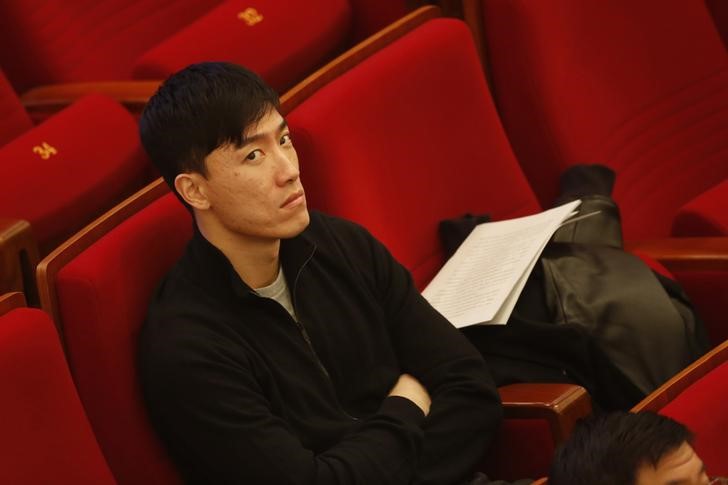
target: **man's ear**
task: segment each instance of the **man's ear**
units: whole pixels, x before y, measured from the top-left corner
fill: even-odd
[[[210,208],[210,203],[207,197],[206,190],[206,180],[203,175],[195,172],[179,173],[175,178],[174,184],[176,190],[183,199],[192,207],[199,210],[205,210]]]

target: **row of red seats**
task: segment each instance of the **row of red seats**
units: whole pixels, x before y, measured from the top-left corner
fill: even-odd
[[[0,16],[5,21],[0,37],[0,62],[16,89],[21,92],[44,85],[77,82],[114,81],[137,79],[161,79],[189,64],[209,60],[225,60],[245,65],[259,73],[278,90],[287,89],[335,54],[404,15],[410,7],[422,2],[402,0],[311,0],[302,1],[258,0],[253,2],[237,0],[115,0],[94,3],[81,0],[36,0],[0,3]]]
[[[367,225],[413,273],[418,284],[424,285],[444,261],[435,230],[438,220],[468,212],[488,212],[498,219],[538,211],[541,207],[512,152],[491,99],[472,40],[464,24],[451,20],[432,20],[414,29],[428,17],[422,17],[348,53],[284,97],[282,107],[292,128],[302,163],[303,178],[312,206],[355,219]],[[189,215],[158,182],[77,235],[41,263],[38,276],[43,306],[61,328],[71,370],[91,425],[116,480],[122,483],[173,483],[176,475],[148,425],[136,384],[133,359],[137,332],[144,316],[147,298],[159,278],[180,254],[191,227]],[[552,433],[534,432],[535,423],[509,419],[489,464],[490,474],[513,478],[544,473],[554,442],[568,434],[569,419],[586,411],[583,392],[567,386],[545,400],[542,393],[535,416],[550,415]],[[527,387],[502,389],[507,415],[519,418],[534,389]],[[651,254],[687,275],[696,267],[688,262],[698,241],[690,240],[686,250]],[[715,237],[713,251],[724,262],[708,261],[702,267],[725,272],[725,242]],[[552,413],[572,400],[579,404],[564,413]],[[377,92],[376,98],[350,96],[354,92]],[[688,400],[689,406],[702,407],[702,400]],[[516,446],[525,451],[507,455]],[[709,438],[705,445],[720,450]],[[710,473],[726,473],[714,467]],[[161,233],[175,237],[158,238]]]

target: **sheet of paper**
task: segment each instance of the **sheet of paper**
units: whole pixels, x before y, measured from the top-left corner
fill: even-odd
[[[547,242],[562,222],[569,217],[581,203],[577,200],[532,216],[502,221],[485,223],[477,226],[423,292],[423,296],[441,313],[458,328],[481,323],[504,324],[510,315],[530,273]]]

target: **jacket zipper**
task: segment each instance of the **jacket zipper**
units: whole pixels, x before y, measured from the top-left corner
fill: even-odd
[[[298,320],[292,317],[291,317],[302,336],[305,342],[306,342],[314,360],[331,385],[332,389],[335,389],[330,375],[320,359],[313,345],[309,335],[304,325]],[[308,257],[299,268],[294,279],[293,287],[291,295],[292,297],[292,303],[295,315],[298,315],[296,304],[297,300],[296,293],[299,278],[304,268],[309,262],[312,259],[316,249],[314,245],[314,249]],[[346,416],[353,420],[357,420],[360,418],[353,416],[344,409],[335,393],[334,394],[339,408]]]

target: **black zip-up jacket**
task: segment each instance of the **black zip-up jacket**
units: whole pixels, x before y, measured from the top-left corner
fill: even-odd
[[[298,323],[276,301],[258,296],[240,279],[225,256],[196,231],[183,257],[164,279],[152,301],[140,342],[140,376],[151,419],[184,474],[192,481],[203,483],[283,484],[459,484],[472,474],[500,422],[501,410],[497,392],[482,357],[467,340],[419,295],[408,272],[366,231],[353,223],[312,212],[310,226],[299,236],[281,242],[281,264],[291,294]],[[412,373],[428,390],[433,401],[428,418],[410,400],[386,396],[402,373]]]

